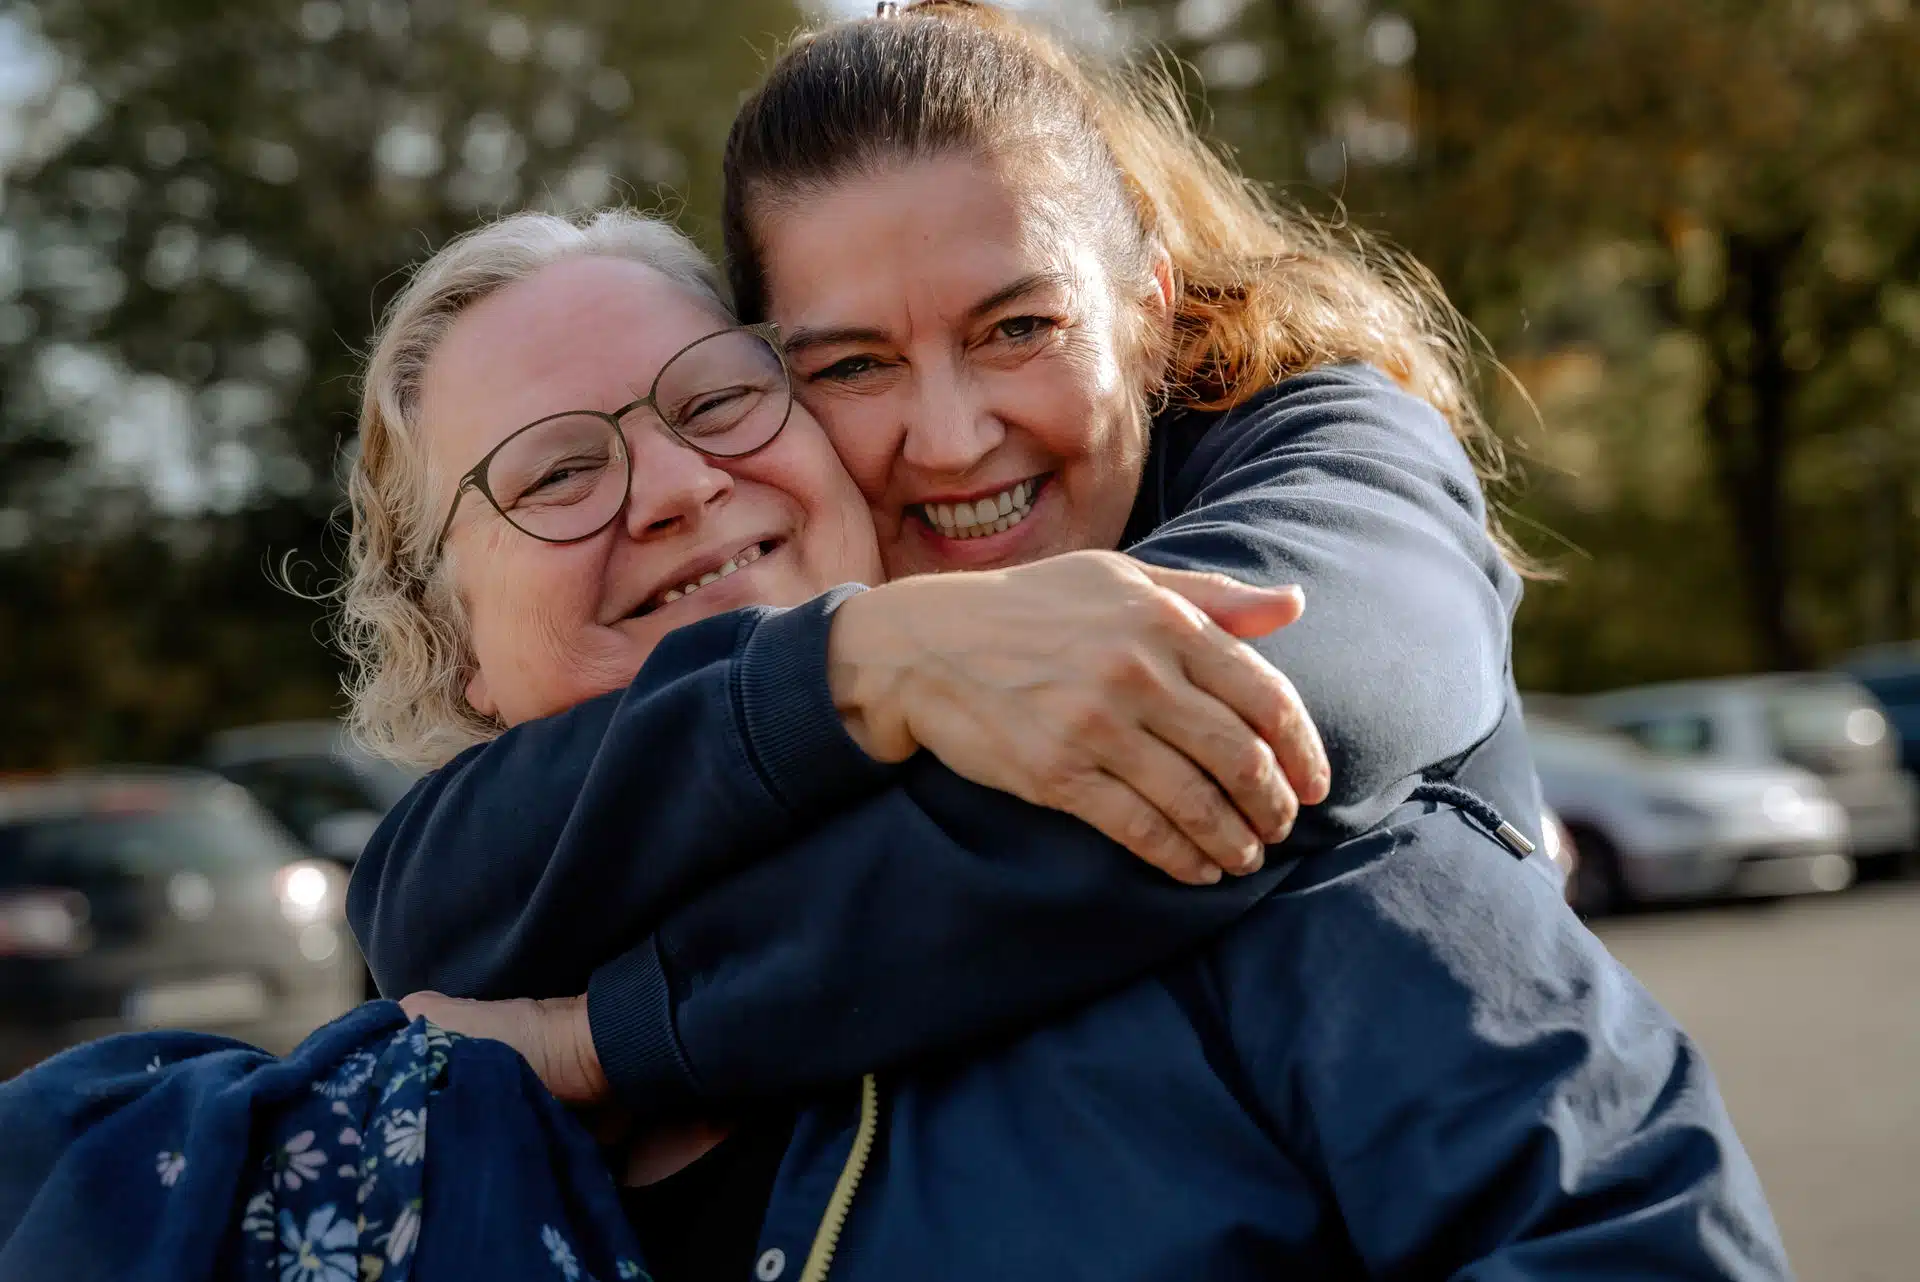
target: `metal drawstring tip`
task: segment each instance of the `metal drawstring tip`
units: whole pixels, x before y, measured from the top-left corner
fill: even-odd
[[[1511,823],[1502,821],[1495,832],[1495,836],[1519,856],[1524,857],[1534,853],[1535,844]]]

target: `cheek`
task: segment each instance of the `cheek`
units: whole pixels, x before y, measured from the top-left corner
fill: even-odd
[[[1026,431],[1046,451],[1065,464],[1125,453],[1130,446],[1131,408],[1124,383],[1109,353],[1090,346],[1066,346],[1011,376],[1007,402],[1010,419]]]
[[[550,690],[570,684],[577,669],[592,661],[582,652],[582,629],[593,623],[599,598],[600,566],[590,546],[556,549],[537,546],[525,549],[495,546],[482,554],[483,573],[474,576],[465,595],[475,657],[505,711],[523,707],[550,702]]]
[[[900,416],[890,408],[895,398],[885,391],[861,396],[816,389],[800,396],[801,402],[818,424],[843,470],[869,502],[879,502],[886,489],[888,476],[900,443]]]
[[[794,562],[804,580],[798,600],[774,604],[793,604],[849,579],[870,583],[879,581],[876,542],[867,502],[817,424],[810,420],[768,449],[742,462],[734,469],[737,479],[767,493],[795,514],[800,530]]]
[[[826,468],[809,501],[802,504],[807,533],[804,557],[814,593],[850,580],[873,584],[882,581],[873,519],[866,499],[843,469],[835,464]]]

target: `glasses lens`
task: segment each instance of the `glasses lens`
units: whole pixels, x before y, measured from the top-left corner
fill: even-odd
[[[688,444],[709,455],[728,458],[753,452],[770,442],[785,425],[791,406],[791,389],[784,364],[772,345],[758,333],[732,329],[703,339],[673,358],[661,371],[654,387],[654,407],[664,423]]]
[[[583,538],[598,531],[617,514],[628,488],[627,456],[618,430],[610,421],[592,415],[580,414],[556,417],[529,426],[510,438],[491,459],[485,479],[495,503],[510,522],[526,533],[543,540],[562,541]]]

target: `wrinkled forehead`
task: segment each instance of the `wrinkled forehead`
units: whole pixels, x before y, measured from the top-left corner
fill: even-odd
[[[621,259],[581,257],[551,265],[489,296],[458,316],[429,359],[423,377],[418,421],[436,472],[457,476],[516,429],[539,418],[570,410],[612,411],[644,395],[661,366],[688,343],[733,323],[720,305],[643,264]]]
[[[1075,293],[1097,289],[1106,283],[1096,228],[1047,184],[1034,181],[1024,166],[966,155],[947,155],[924,159],[904,159],[855,170],[809,190],[803,198],[767,201],[756,216],[756,239],[765,256],[769,307],[783,326],[793,328],[878,323],[888,315],[897,323],[949,322],[1009,283],[1040,274],[1060,279]]]

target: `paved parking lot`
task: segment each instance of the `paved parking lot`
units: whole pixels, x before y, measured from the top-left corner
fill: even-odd
[[[1762,1176],[1801,1282],[1913,1282],[1920,1277],[1920,883],[1865,886],[1840,896],[1775,904],[1657,913],[1599,923],[1600,936],[1704,1045]]]

